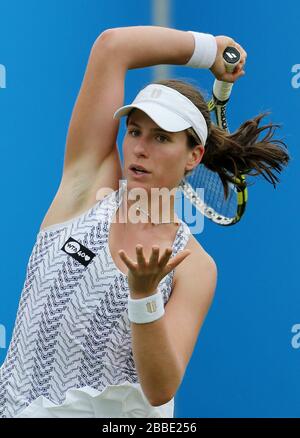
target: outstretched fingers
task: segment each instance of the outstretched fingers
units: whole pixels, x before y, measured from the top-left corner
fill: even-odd
[[[167,247],[160,259],[159,258],[159,246],[156,245],[152,246],[152,251],[148,264],[145,258],[143,253],[143,249],[142,245],[137,245],[136,248],[137,258],[137,262],[134,262],[122,249],[118,251],[119,256],[129,269],[133,272],[138,272],[142,268],[148,268],[156,270],[158,269],[165,273],[165,275],[178,266],[185,258],[191,254],[191,251],[188,249],[180,251],[177,255],[170,259],[172,252],[172,247]],[[140,272],[146,272],[144,269]]]
[[[166,264],[165,269],[169,272],[173,270],[175,268],[187,257],[191,254],[191,251],[188,249],[181,251]]]
[[[158,263],[159,267],[162,268],[165,266],[169,259],[172,253],[172,248],[168,247],[165,251],[161,258],[160,259]]]
[[[159,250],[160,250],[159,246],[155,245],[152,246],[152,252],[149,261],[149,265],[150,267],[154,267],[158,264],[159,254]]]
[[[133,271],[135,271],[136,270],[138,265],[129,257],[127,255],[124,250],[119,250],[118,253],[123,262],[125,263],[127,267]]]
[[[139,266],[143,268],[146,267],[146,262],[143,251],[143,246],[140,244],[136,245],[137,262]]]

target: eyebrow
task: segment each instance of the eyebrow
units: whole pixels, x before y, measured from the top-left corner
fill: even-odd
[[[150,131],[157,132],[162,132],[168,135],[173,135],[174,133],[167,131],[166,131],[161,128],[151,128]],[[141,127],[137,122],[133,121],[129,121],[128,124],[129,125],[133,125],[139,128],[141,128]]]

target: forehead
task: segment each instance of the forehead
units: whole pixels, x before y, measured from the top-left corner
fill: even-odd
[[[136,108],[131,111],[131,112],[127,120],[128,124],[135,122],[140,126],[146,127],[154,132],[159,131],[167,133],[173,140],[175,139],[180,141],[184,141],[186,138],[186,134],[185,130],[173,132],[165,130],[158,125],[143,111],[137,108]]]
[[[162,129],[143,111],[138,109],[133,109],[128,118],[128,123],[135,121],[135,122],[140,123],[147,124],[149,127],[158,128]]]

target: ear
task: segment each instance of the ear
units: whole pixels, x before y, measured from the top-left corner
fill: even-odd
[[[189,153],[189,158],[185,167],[186,172],[187,171],[190,171],[194,169],[202,160],[205,150],[204,146],[201,144],[197,144]]]

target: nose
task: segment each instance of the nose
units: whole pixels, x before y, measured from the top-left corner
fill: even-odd
[[[148,148],[145,141],[140,138],[134,146],[133,150],[136,156],[147,156],[149,155]]]

